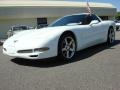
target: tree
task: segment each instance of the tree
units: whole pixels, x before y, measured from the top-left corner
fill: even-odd
[[[118,12],[116,16],[116,19],[119,20],[120,20],[120,12]]]

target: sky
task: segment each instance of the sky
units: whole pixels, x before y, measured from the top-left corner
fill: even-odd
[[[120,12],[120,0],[88,0],[88,1],[90,1],[90,2],[98,2],[99,3],[100,2],[100,3],[110,3],[113,4],[117,8],[117,11],[119,11]],[[80,1],[80,2],[86,2],[87,0],[61,0],[61,1]],[[60,0],[54,0],[54,1],[60,1]],[[5,1],[5,0],[0,0],[0,1]],[[37,0],[37,1],[40,1],[40,0]],[[16,1],[19,1],[19,0]],[[31,0],[34,1],[34,0]],[[10,0],[9,1],[10,1]],[[12,1],[12,0],[11,0]],[[26,0],[25,0],[26,1]],[[44,0],[43,1],[44,1]],[[46,0],[47,1],[47,0]]]
[[[89,2],[95,2],[106,3],[110,3],[114,5],[117,9],[117,11],[120,11],[120,0],[89,0]],[[77,1],[86,2],[88,0],[66,0],[69,1]]]

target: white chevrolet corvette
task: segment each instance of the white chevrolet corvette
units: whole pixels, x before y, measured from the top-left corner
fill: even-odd
[[[5,41],[3,45],[3,53],[7,55],[21,58],[32,59],[40,59],[52,57],[57,56],[61,59],[65,60],[69,60],[73,58],[75,55],[76,51],[78,51],[94,45],[106,42],[109,44],[113,43],[115,39],[115,23],[112,21],[102,21],[98,16],[93,14],[92,15],[85,13],[81,13],[83,14],[77,14],[69,15],[57,20],[47,27],[43,28],[39,30],[31,30],[23,31],[15,35],[14,35]]]

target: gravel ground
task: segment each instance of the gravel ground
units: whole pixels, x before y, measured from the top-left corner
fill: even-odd
[[[43,60],[28,60],[15,58],[3,55],[2,52],[2,45],[0,48],[0,90],[120,90],[120,32],[117,32],[115,44],[109,47],[104,44],[98,45],[81,51],[77,53],[75,60],[71,61],[72,62],[63,61],[59,61],[54,58]]]

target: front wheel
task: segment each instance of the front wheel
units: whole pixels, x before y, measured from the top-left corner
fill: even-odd
[[[115,40],[115,32],[113,28],[110,28],[108,32],[107,43],[108,44],[112,44]]]
[[[68,33],[69,34],[62,35],[62,37],[60,39],[58,46],[58,55],[59,59],[66,60],[71,60],[74,56],[76,52],[76,43],[75,39],[73,35]]]

